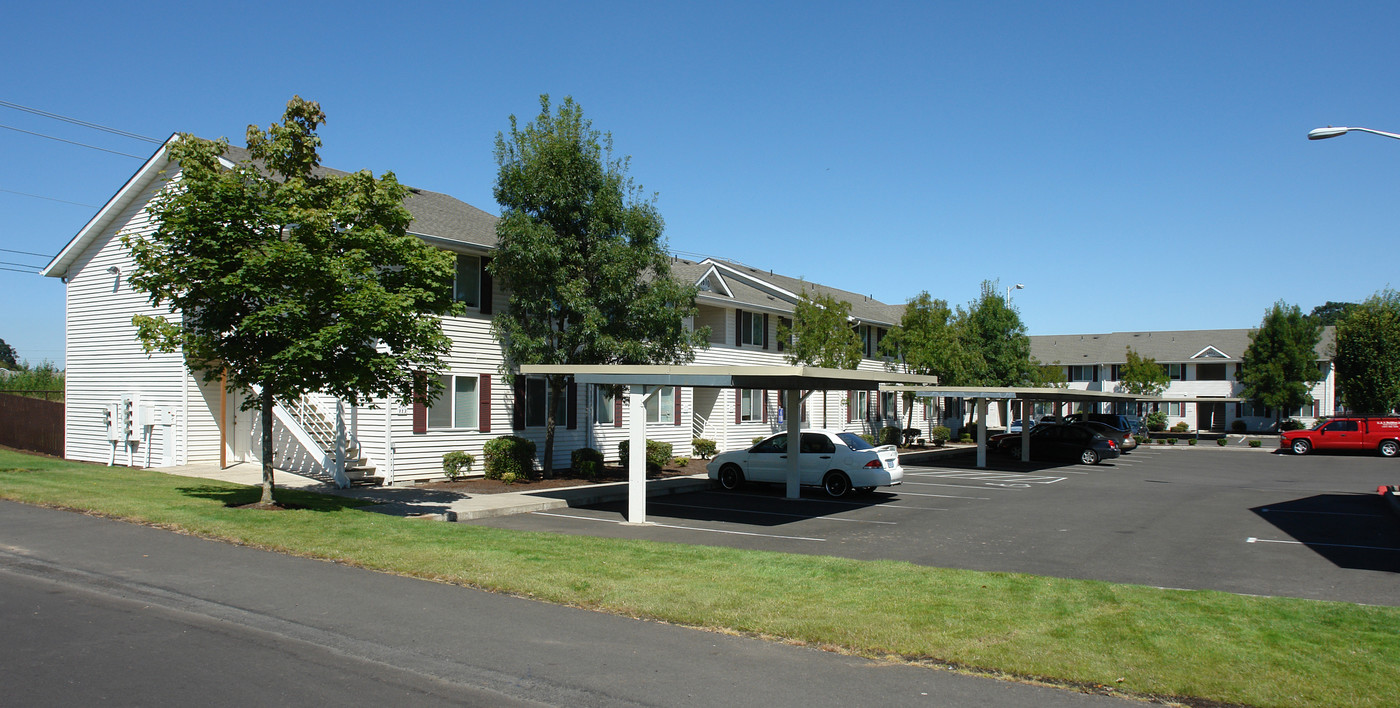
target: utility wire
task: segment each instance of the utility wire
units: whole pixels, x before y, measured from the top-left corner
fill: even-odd
[[[31,274],[39,274],[39,270],[22,270],[14,268],[0,267],[0,271],[8,271]]]
[[[31,131],[21,129],[6,125],[0,124],[0,128],[4,128],[18,132],[92,149],[141,160],[148,159],[145,157],[117,151],[64,139]]]
[[[0,265],[4,265],[24,267],[38,269],[42,269],[43,266],[38,266],[29,264],[12,262],[0,261]]]
[[[162,141],[150,137],[97,124],[68,117],[40,110],[6,101],[0,100],[0,106],[3,106],[41,116],[50,118],[93,129],[102,131],[121,136],[158,144]]]
[[[48,258],[52,258],[53,256],[49,254],[31,252],[0,248],[0,251],[4,252],[35,256]]]
[[[0,188],[0,192],[2,192],[29,197],[89,208],[99,208],[98,206],[70,201],[49,197]]]

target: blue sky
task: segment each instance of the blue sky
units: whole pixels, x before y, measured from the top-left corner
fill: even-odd
[[[291,94],[319,101],[328,115],[323,161],[340,169],[392,170],[407,184],[447,193],[495,214],[492,145],[512,113],[527,121],[537,113],[539,94],[572,95],[631,161],[631,176],[657,195],[671,249],[687,255],[719,256],[900,303],[923,290],[957,305],[973,299],[982,280],[1026,284],[1013,298],[1032,334],[1251,327],[1277,299],[1309,309],[1328,300],[1355,301],[1395,284],[1400,186],[1400,142],[1361,133],[1309,143],[1307,130],[1332,123],[1400,132],[1400,4],[1276,2],[558,3],[128,3],[94,10],[92,3],[12,3],[0,25],[0,100],[161,139],[177,131],[241,141],[247,124],[277,121]],[[60,249],[139,166],[141,161],[0,128],[0,262],[41,265]],[[63,360],[63,285],[57,280],[0,269],[0,336],[29,361]],[[156,146],[0,106],[0,125],[147,157]]]

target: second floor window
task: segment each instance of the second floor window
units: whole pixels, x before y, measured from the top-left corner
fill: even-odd
[[[454,287],[454,300],[463,303],[469,307],[479,307],[481,303],[480,295],[481,287],[481,259],[476,256],[458,254],[456,258],[456,273]]]

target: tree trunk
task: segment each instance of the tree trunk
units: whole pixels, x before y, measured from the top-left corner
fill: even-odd
[[[262,492],[259,504],[274,504],[273,489],[273,431],[274,399],[270,388],[264,383],[261,395],[262,421]]]

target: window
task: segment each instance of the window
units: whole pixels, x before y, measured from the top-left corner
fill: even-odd
[[[1185,374],[1186,366],[1185,364],[1176,363],[1172,364],[1167,364],[1163,365],[1167,372],[1170,380],[1185,380],[1186,378]]]
[[[439,377],[443,385],[441,393],[431,402],[427,414],[427,425],[428,429],[473,428],[478,427],[478,414],[477,375],[462,376],[444,375]]]
[[[883,418],[893,421],[898,419],[897,404],[897,393],[891,392],[881,392],[880,397],[881,413]]]
[[[1185,417],[1185,403],[1177,402],[1167,403],[1167,415],[1173,417]]]
[[[1077,382],[1082,381],[1086,382],[1094,380],[1094,365],[1070,365],[1068,369],[1069,380]]]
[[[761,313],[756,313],[745,311],[740,311],[739,344],[748,344],[762,346],[766,346],[766,316]]]
[[[1270,417],[1270,411],[1266,406],[1258,405],[1251,401],[1244,401],[1242,407],[1243,416],[1248,417]]]
[[[1197,380],[1222,381],[1227,380],[1227,368],[1225,363],[1198,363],[1196,366]]]
[[[531,377],[526,379],[525,394],[525,427],[545,427],[547,423],[547,403],[549,395],[547,381],[544,377]],[[557,426],[565,426],[567,419],[567,407],[566,402],[567,396],[562,392],[555,406],[555,422]]]
[[[1358,422],[1353,420],[1340,420],[1330,422],[1322,429],[1331,432],[1359,432]]]
[[[1109,380],[1114,381],[1121,381],[1121,370],[1124,365],[1116,364],[1112,364],[1110,371],[1110,376]]]
[[[740,399],[739,404],[740,408],[739,417],[740,421],[763,421],[763,391],[755,389],[745,389],[740,391]]]
[[[454,288],[454,300],[465,304],[470,307],[480,307],[481,273],[480,257],[458,254],[456,260],[456,272]]]
[[[650,396],[645,402],[646,416],[647,423],[675,423],[675,387],[660,387],[660,392],[653,396],[649,394],[657,390],[657,386],[643,386],[643,396]]]
[[[870,409],[868,391],[853,391],[848,399],[849,413],[850,420],[860,420],[868,417]]]
[[[615,402],[613,396],[603,389],[595,389],[595,419],[597,423],[604,424],[614,424]]]

